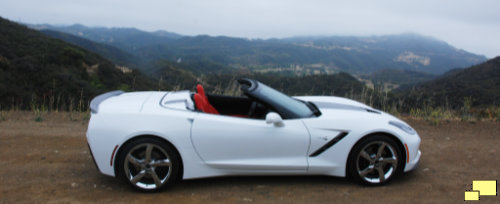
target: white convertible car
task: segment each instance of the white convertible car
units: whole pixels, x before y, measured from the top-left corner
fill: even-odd
[[[245,96],[239,97],[205,94],[202,86],[198,84],[196,94],[188,91],[166,92],[133,92],[113,91],[98,96],[91,101],[91,117],[87,133],[87,140],[97,167],[101,173],[123,179],[136,189],[144,191],[156,191],[172,185],[178,180],[231,175],[328,175],[342,177],[348,176],[359,183],[367,185],[380,185],[385,184],[404,172],[410,171],[417,167],[421,154],[419,148],[421,140],[416,132],[406,123],[393,116],[355,101],[338,97],[316,96],[290,97],[255,80],[249,79],[239,79],[239,83]]]

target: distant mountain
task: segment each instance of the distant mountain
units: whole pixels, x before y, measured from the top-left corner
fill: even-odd
[[[450,69],[457,67],[467,67],[485,61],[485,57],[458,50],[443,42],[415,35],[399,35],[395,36],[361,38],[353,37],[339,37],[303,39],[263,40],[250,40],[238,38],[201,36],[186,37],[167,43],[139,48],[137,53],[141,58],[150,60],[165,59],[173,61],[181,58],[185,64],[195,61],[214,62],[233,68],[244,68],[252,70],[268,70],[272,72],[280,72],[292,70],[298,74],[329,73],[343,71],[354,73],[368,73],[383,69],[400,69],[437,74],[443,73]]]
[[[401,93],[411,107],[416,107],[424,105],[437,106],[448,106],[452,108],[461,108],[466,104],[472,106],[479,106],[500,105],[500,57],[497,57],[481,64],[462,70],[455,70],[431,81],[418,85],[409,90],[399,92]]]
[[[407,33],[408,34],[382,36],[360,37],[333,37],[311,38],[291,38],[286,40],[295,44],[308,47],[313,47],[317,49],[336,50],[343,59],[339,59],[339,64],[346,63],[345,67],[351,67],[356,70],[359,67],[365,67],[365,71],[373,72],[382,69],[402,69],[435,74],[441,74],[453,68],[463,68],[486,61],[486,57],[477,55],[461,50],[457,49],[442,41],[429,37],[422,36],[417,34]]]
[[[181,35],[176,33],[166,31],[162,30],[158,30],[151,33],[158,36],[169,38],[172,39],[178,39],[183,37],[185,37]]]
[[[40,32],[53,38],[59,39],[75,45],[96,53],[108,59],[114,63],[123,66],[134,67],[138,67],[143,62],[133,55],[127,52],[115,47],[106,44],[100,43],[76,36],[71,34],[50,30],[40,30]]]
[[[457,49],[442,41],[414,34],[409,34],[363,37],[338,36],[334,37],[301,37],[263,40],[259,39],[253,40],[220,36],[214,37],[205,35],[195,36],[183,36],[165,31],[157,32],[146,32],[131,28],[93,28],[80,25],[63,26],[35,25],[39,29],[50,29],[73,34],[93,41],[114,46],[124,50],[149,63],[141,68],[150,73],[149,69],[155,69],[154,64],[159,60],[165,60],[182,63],[192,70],[202,72],[216,72],[220,70],[245,69],[253,71],[283,73],[302,75],[339,72],[343,71],[358,74],[365,74],[384,69],[398,69],[437,74],[441,74],[451,69],[468,67],[486,61],[486,57],[477,55]]]
[[[34,106],[41,106],[47,108],[67,109],[85,108],[92,97],[106,91],[119,89],[126,90],[149,90],[157,84],[135,70],[121,69],[111,62],[94,53],[88,51],[81,48],[47,36],[39,32],[0,17],[0,104],[2,108],[14,107],[25,109]]]
[[[104,43],[124,50],[128,52],[133,52],[144,46],[152,46],[169,42],[173,40],[181,38],[182,36],[177,34],[164,31],[157,31],[153,33],[143,31],[133,28],[116,28],[94,27],[87,27],[80,24],[76,24],[69,26],[54,26],[46,24],[40,25],[29,25],[31,28],[39,30],[53,30],[71,34],[80,37],[100,43]]]

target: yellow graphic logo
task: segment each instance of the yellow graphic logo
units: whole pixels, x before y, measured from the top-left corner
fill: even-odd
[[[497,196],[497,180],[474,180],[472,184],[472,190],[466,191],[465,192],[465,201],[476,201],[480,200],[480,196]]]

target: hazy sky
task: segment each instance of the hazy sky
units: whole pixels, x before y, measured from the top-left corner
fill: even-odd
[[[305,35],[355,35],[360,36],[394,34],[413,32],[441,39],[458,48],[478,54],[483,54],[490,58],[500,55],[500,0],[416,0],[410,1],[398,0],[250,0],[0,0],[0,16],[15,21],[38,24],[46,23],[67,25],[77,23],[89,26],[122,27],[135,27],[146,31],[165,30],[187,35],[195,35],[202,34],[252,38],[278,38]]]

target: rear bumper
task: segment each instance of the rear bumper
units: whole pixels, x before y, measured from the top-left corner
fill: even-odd
[[[88,146],[88,148],[92,159],[95,166],[98,171],[100,171],[95,159],[92,152],[92,148],[91,150],[89,143]]]

